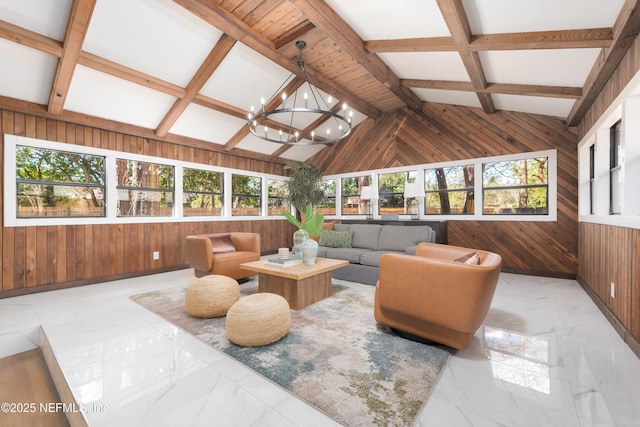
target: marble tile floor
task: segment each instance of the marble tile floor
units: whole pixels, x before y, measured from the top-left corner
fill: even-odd
[[[130,300],[129,295],[188,284],[193,280],[193,272],[189,269],[155,275],[0,300],[0,357],[37,347],[40,328],[46,334],[61,369],[90,426],[334,426],[339,424],[232,359],[188,335]],[[468,349],[454,353],[435,388],[413,425],[421,426],[640,426],[640,360],[620,338],[576,281],[507,274],[502,274],[488,317]]]

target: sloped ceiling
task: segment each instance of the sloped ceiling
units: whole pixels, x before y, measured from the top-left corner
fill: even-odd
[[[481,108],[489,115],[501,109],[561,117],[572,127],[581,119],[640,29],[638,1],[622,0],[319,0],[219,0],[206,2],[191,0],[3,0],[0,5],[0,108],[38,106],[50,116],[65,118],[65,114],[106,120],[153,132],[156,137],[201,144],[215,150],[274,160],[305,160],[322,150],[324,145],[288,146],[263,141],[249,134],[245,121],[250,106],[274,93],[291,72],[296,72],[297,40],[307,41],[304,58],[311,81],[323,91],[354,108],[356,125],[367,118],[378,119],[385,113],[404,106],[419,112],[424,103],[434,102]]]

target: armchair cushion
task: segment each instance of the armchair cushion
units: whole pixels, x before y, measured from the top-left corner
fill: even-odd
[[[218,253],[233,252],[237,250],[234,245],[230,234],[226,234],[222,235],[214,236],[210,237],[212,244],[212,250],[213,254]]]

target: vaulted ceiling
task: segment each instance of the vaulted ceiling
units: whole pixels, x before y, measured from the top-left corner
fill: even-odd
[[[249,134],[245,120],[250,107],[274,93],[291,72],[297,72],[297,40],[305,40],[308,46],[303,53],[308,74],[315,85],[340,102],[346,101],[355,111],[354,124],[381,117],[384,113],[405,106],[419,112],[425,102],[472,106],[491,114],[501,109],[561,117],[572,127],[580,121],[640,30],[638,0],[209,0],[1,0],[0,7],[0,108],[41,110],[46,116],[112,125],[115,129],[143,129],[162,139],[185,141],[212,149],[267,159],[305,160],[322,150],[324,145],[288,146],[263,141]]]

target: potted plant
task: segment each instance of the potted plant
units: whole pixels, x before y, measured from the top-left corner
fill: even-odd
[[[302,255],[304,264],[311,265],[315,264],[318,248],[318,243],[309,236],[319,236],[322,230],[324,222],[324,216],[318,212],[313,212],[313,206],[309,202],[304,213],[307,221],[303,224],[294,216],[291,213],[284,210],[282,212],[289,222],[299,228],[294,235],[294,243],[293,252],[296,257]]]
[[[306,214],[306,209],[308,205],[312,205],[312,207],[316,207],[322,203],[326,198],[325,190],[321,172],[318,167],[311,163],[304,163],[291,161],[286,164],[284,168],[291,171],[291,178],[285,182],[288,195],[287,198],[300,214],[300,222],[303,226],[307,221]]]

